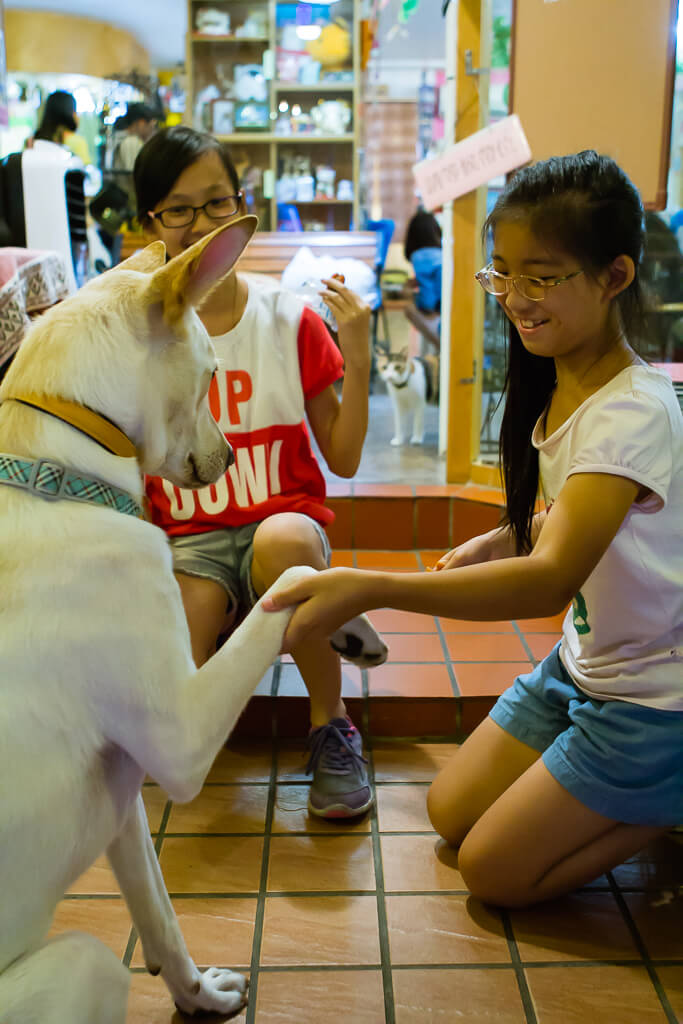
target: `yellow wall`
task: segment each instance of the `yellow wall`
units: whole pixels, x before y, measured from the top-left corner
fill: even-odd
[[[149,54],[131,33],[101,21],[52,12],[5,9],[5,28],[8,70],[35,73],[63,73],[82,74],[100,78],[115,78],[120,74],[135,69],[143,73],[149,73]]]

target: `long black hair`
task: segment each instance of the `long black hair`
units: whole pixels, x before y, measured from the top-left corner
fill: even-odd
[[[644,236],[642,203],[637,189],[618,165],[610,158],[589,150],[540,162],[519,171],[502,192],[484,226],[485,239],[502,220],[522,220],[536,238],[575,258],[587,274],[596,275],[621,254],[630,256],[637,270],[633,282],[615,299],[624,332],[634,342],[643,330],[644,305],[639,273]],[[506,521],[513,535],[518,553],[528,552],[532,547],[531,530],[539,481],[538,451],[530,444],[534,425],[547,407],[556,381],[554,360],[527,352],[515,326],[505,317],[508,340],[504,414],[501,427],[499,450],[506,495]]]
[[[227,146],[210,135],[183,125],[178,125],[158,132],[148,140],[137,155],[133,173],[139,220],[144,224],[149,222],[148,212],[168,195],[179,176],[199,158],[210,152],[216,152],[223,164],[236,194],[240,189],[239,177]]]
[[[75,98],[71,93],[61,90],[57,90],[48,96],[45,103],[40,124],[35,134],[35,139],[50,141],[55,141],[60,129],[76,132],[77,127],[76,112],[77,106]]]

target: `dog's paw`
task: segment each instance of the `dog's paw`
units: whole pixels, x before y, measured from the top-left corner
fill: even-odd
[[[386,660],[388,655],[388,648],[365,615],[360,615],[345,624],[330,637],[330,643],[332,647],[343,659],[361,667],[369,668],[383,664]]]
[[[196,977],[192,988],[181,995],[174,991],[175,1003],[179,1010],[190,1015],[200,1011],[218,1013],[225,1015],[236,1013],[246,1005],[248,981],[243,975],[227,969],[209,968],[205,972],[196,971]]]

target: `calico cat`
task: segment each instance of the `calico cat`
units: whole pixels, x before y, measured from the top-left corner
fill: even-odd
[[[377,372],[387,386],[387,390],[391,398],[394,417],[394,435],[389,443],[393,446],[399,446],[405,443],[408,421],[412,412],[412,432],[409,440],[413,444],[422,444],[424,439],[424,420],[426,404],[432,397],[431,375],[424,359],[416,356],[410,357],[407,347],[396,353],[379,352],[377,356]]]

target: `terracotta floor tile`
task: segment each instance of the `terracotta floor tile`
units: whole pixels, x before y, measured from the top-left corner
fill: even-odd
[[[376,787],[377,812],[380,831],[433,831],[427,812],[426,802],[429,785],[425,783],[418,784],[401,784],[397,785],[385,784]]]
[[[167,794],[157,785],[146,785],[142,787],[143,799],[151,832],[155,834],[159,830],[168,798]]]
[[[380,965],[380,953],[376,898],[374,894],[366,896],[296,897],[266,898],[260,965],[265,966],[309,965],[314,966]]]
[[[269,782],[273,752],[271,743],[262,741],[232,743],[220,751],[210,771],[207,781],[218,783],[254,782]]]
[[[539,1024],[650,1024],[665,1024],[666,1017],[653,986],[644,967],[596,966],[570,969],[557,967],[545,968],[527,968],[525,972]]]
[[[223,838],[219,837],[179,838],[164,838],[161,851],[160,862],[168,890],[172,893],[238,893],[259,891],[263,839],[258,837]]]
[[[166,986],[160,977],[153,977],[146,973],[136,973],[132,975],[128,1012],[126,1019],[126,1024],[184,1024],[189,1018],[182,1016],[174,1007],[172,999]]]
[[[649,890],[662,891],[680,886],[683,880],[683,844],[663,835],[627,862],[613,869],[612,873],[619,886],[624,889]]]
[[[326,891],[337,892],[351,890],[374,890],[376,886],[371,837],[362,835],[340,836],[312,836],[275,837],[271,840],[267,888],[269,892],[290,891],[313,892]]]
[[[335,548],[331,554],[331,567],[354,567],[354,551],[351,549],[345,549]]]
[[[416,964],[510,963],[510,955],[500,914],[467,896],[441,893],[434,895],[386,895],[387,917],[390,941],[391,961],[393,965]],[[416,941],[416,922],[419,930],[419,941]]]
[[[683,966],[677,966],[657,967],[657,973],[663,986],[665,992],[678,1022],[683,1022]]]
[[[561,632],[562,626],[567,611],[561,613],[553,616],[520,620],[516,620],[518,626],[524,632],[551,632],[556,634]]]
[[[466,633],[470,634],[487,633],[497,633],[514,634],[514,628],[511,622],[506,620],[500,621],[491,621],[481,622],[448,618],[439,618],[438,621],[442,629],[446,633]]]
[[[308,758],[308,753],[305,743],[300,742],[280,744],[277,753],[277,781],[311,781],[311,776],[306,774],[305,769]]]
[[[302,1024],[305,1020],[315,1024],[339,1024],[342,1019],[353,1024],[385,1024],[382,976],[380,970],[348,971],[326,971],[268,972],[259,975],[256,999],[256,1021],[271,1024]]]
[[[467,634],[455,633],[446,635],[446,641],[451,659],[455,662],[507,662],[528,660],[525,648],[517,635],[497,634]]]
[[[371,829],[371,822],[368,814],[359,819],[345,819],[327,820],[309,813],[307,807],[309,785],[278,785],[271,829],[273,833],[283,832],[294,833],[300,832],[339,833],[369,833]]]
[[[188,804],[173,804],[166,828],[166,833],[264,833],[268,794],[268,785],[254,785],[234,784],[230,785],[212,785],[204,788],[197,798]]]
[[[445,552],[449,549],[447,544],[442,547],[437,549],[422,549],[418,550],[418,555],[421,562],[425,569],[432,569]]]
[[[446,656],[439,636],[435,634],[407,633],[400,633],[393,636],[388,640],[389,650],[388,664],[405,662],[418,663],[443,663]]]
[[[423,615],[416,613],[384,608],[368,612],[370,620],[378,631],[384,634],[401,633],[437,633],[436,619],[432,616]],[[393,638],[387,637],[386,642],[391,644]]]
[[[48,937],[72,930],[84,932],[100,940],[114,952],[118,958],[122,958],[126,949],[132,925],[130,914],[122,898],[115,899],[72,899],[62,900],[58,905]]]
[[[560,639],[560,635],[553,633],[524,633],[525,640],[537,662],[549,655]]]
[[[356,563],[358,568],[384,570],[388,571],[409,570],[415,571],[420,568],[416,552],[412,550],[394,550],[382,551],[357,549],[356,554]]]
[[[88,870],[81,875],[67,891],[76,894],[119,894],[119,887],[105,854],[102,854]]]
[[[374,483],[370,484],[358,483],[354,483],[353,490],[354,496],[358,497],[393,498],[412,498],[414,493],[412,485],[408,484],[392,484]]]
[[[624,897],[640,934],[652,959],[683,960],[683,913],[680,899],[658,906],[652,905],[659,900],[660,893],[650,892],[648,893],[625,893]]]
[[[453,689],[450,676],[445,664],[396,664],[386,663],[374,669],[369,675],[369,692],[371,697],[383,696],[428,697],[453,697]]]
[[[386,782],[431,782],[440,769],[447,763],[458,748],[458,744],[446,743],[389,743],[376,746],[373,751],[373,758],[376,780]]]
[[[467,889],[457,867],[457,851],[447,846],[441,839],[434,836],[400,836],[382,835],[380,840],[384,878],[384,887],[386,892],[460,890]]]
[[[509,911],[521,959],[525,961],[629,960],[639,959],[633,940],[616,902],[611,894],[588,891],[578,893],[528,909]]]
[[[408,969],[393,971],[393,981],[396,1024],[453,1024],[457,1021],[487,1024],[525,1024],[526,1019],[515,975],[513,970],[489,969],[461,969],[457,970],[437,969]]]
[[[533,666],[528,662],[520,662],[458,663],[453,665],[460,693],[467,697],[499,695],[512,684],[518,675],[530,672]]]
[[[244,972],[250,966],[257,904],[256,898],[196,899],[173,899],[173,905],[190,955],[196,964],[202,968],[213,966],[234,968]],[[144,966],[141,943],[137,941],[130,966]]]

